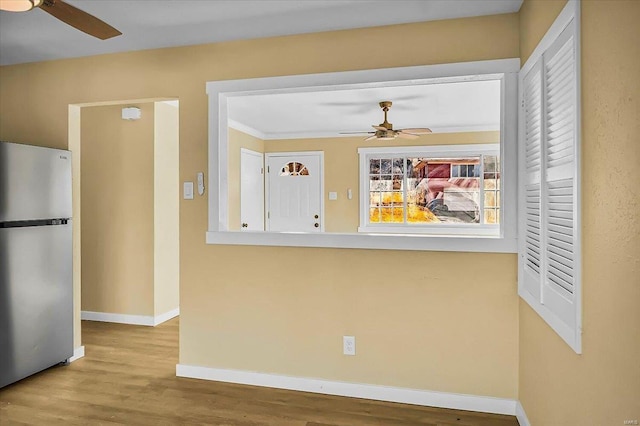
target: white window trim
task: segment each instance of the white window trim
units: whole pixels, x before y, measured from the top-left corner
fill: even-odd
[[[476,237],[365,233],[303,233],[230,231],[228,227],[228,177],[227,173],[228,133],[227,101],[229,97],[258,93],[262,94],[326,90],[339,87],[343,89],[379,86],[393,84],[403,85],[430,82],[471,81],[501,77],[502,85],[501,120],[501,173],[505,178],[517,175],[517,75],[520,65],[519,58],[484,61],[343,72],[207,82],[206,87],[209,100],[209,221],[206,242],[210,244],[349,248],[513,253],[517,252],[517,227],[516,202],[508,203],[502,217],[504,221],[503,234],[498,237]],[[517,188],[515,184],[505,184],[503,198],[515,201]]]
[[[500,143],[493,144],[438,145],[427,146],[367,147],[358,149],[359,159],[359,194],[360,225],[357,232],[377,233],[406,233],[428,235],[448,235],[478,237],[501,237],[502,225],[470,224],[414,224],[410,225],[404,224],[369,224],[369,160],[376,157],[395,154],[406,156],[443,158],[470,155],[500,155]],[[501,185],[499,190],[503,189],[504,180],[500,179]],[[502,197],[500,209],[504,208]],[[479,209],[483,207],[481,202]],[[481,183],[483,178],[479,178]]]
[[[581,82],[580,27],[580,0],[569,0],[563,9],[521,69],[519,77],[519,103],[523,101],[523,87],[522,80],[533,67],[541,60],[542,56],[552,45],[570,23],[574,23],[573,35],[577,48],[575,52],[576,68],[576,121],[575,132],[576,136],[575,159],[575,176],[578,214],[574,218],[573,230],[575,230],[574,249],[575,256],[574,263],[574,300],[576,329],[567,326],[554,311],[530,293],[524,285],[523,273],[524,247],[524,237],[523,233],[519,243],[519,266],[518,293],[569,346],[578,354],[582,354],[582,327],[581,230],[581,166],[580,146],[581,142]],[[519,156],[520,164],[519,181],[524,183],[525,179],[524,155],[522,151],[525,139],[522,113],[519,117],[519,145],[521,150]],[[522,210],[524,203],[524,195],[521,187],[518,202]],[[519,218],[519,229],[523,230],[525,226],[523,213]]]

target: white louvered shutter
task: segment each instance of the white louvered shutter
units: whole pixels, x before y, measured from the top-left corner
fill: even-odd
[[[542,291],[542,302],[555,312],[568,327],[575,328],[576,322],[573,305],[575,301],[575,220],[577,215],[576,184],[575,180],[576,170],[576,61],[572,24],[565,29],[544,55],[544,71],[545,107],[544,111],[545,135],[544,153],[545,159],[544,216],[546,233],[545,244],[545,272]]]
[[[576,352],[581,353],[580,243],[579,188],[579,94],[577,32],[572,19],[539,57],[526,65],[521,74],[520,163],[521,168],[519,186],[521,215],[519,237],[519,293]]]
[[[543,131],[542,112],[542,68],[540,60],[523,79],[523,104],[524,148],[523,152],[524,162],[524,218],[523,241],[521,248],[523,255],[523,275],[525,289],[538,301],[541,296],[541,274],[543,256],[542,251],[541,218],[541,182],[542,160],[542,135]]]

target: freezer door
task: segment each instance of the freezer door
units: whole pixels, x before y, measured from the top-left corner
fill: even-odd
[[[37,219],[68,218],[72,217],[71,178],[71,155],[69,151],[38,147],[4,142],[0,142],[0,222],[20,221]]]
[[[70,358],[73,353],[73,298],[72,275],[72,224],[10,228],[0,228],[0,388]]]

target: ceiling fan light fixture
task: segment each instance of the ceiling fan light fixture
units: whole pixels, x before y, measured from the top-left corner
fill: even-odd
[[[4,11],[15,12],[21,12],[28,11],[36,7],[40,6],[43,0],[0,0],[0,10]]]

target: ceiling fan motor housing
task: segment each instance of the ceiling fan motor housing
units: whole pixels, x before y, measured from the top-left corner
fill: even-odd
[[[387,119],[387,114],[389,109],[392,105],[392,101],[383,101],[378,103],[384,112],[384,122],[378,126],[383,127],[389,130],[389,132],[381,131],[383,130],[378,130],[377,135],[380,138],[386,137],[393,138],[395,137],[392,123],[389,123]],[[386,134],[391,133],[388,135]]]

